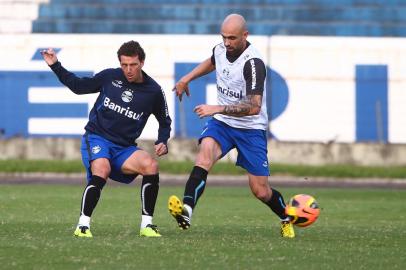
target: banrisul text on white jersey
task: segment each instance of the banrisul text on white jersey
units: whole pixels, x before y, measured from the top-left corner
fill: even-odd
[[[240,90],[240,92],[236,92],[231,90],[228,88],[222,88],[221,86],[217,85],[217,90],[222,94],[229,97],[240,99],[242,98],[242,94]]]

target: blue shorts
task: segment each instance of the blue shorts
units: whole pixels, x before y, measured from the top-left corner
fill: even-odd
[[[110,161],[111,171],[109,178],[116,181],[128,184],[132,182],[136,178],[137,174],[124,174],[121,170],[123,163],[136,151],[140,149],[135,146],[124,147],[116,144],[98,135],[91,133],[86,132],[83,136],[81,146],[82,161],[87,171],[87,178],[88,182],[91,179],[92,175],[90,164],[91,161],[99,158],[106,158]]]
[[[248,171],[251,174],[258,176],[270,176],[267,155],[267,142],[266,131],[255,129],[244,129],[234,128],[222,122],[212,118],[207,123],[199,139],[199,144],[203,138],[210,137],[219,143],[221,148],[222,153],[221,157],[227,154],[231,149],[236,148],[238,152],[238,155],[236,165],[241,167]]]

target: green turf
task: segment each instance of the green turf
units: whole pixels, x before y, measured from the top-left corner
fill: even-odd
[[[315,166],[276,164],[271,164],[271,171],[272,175],[285,175],[309,177],[315,177],[319,176],[341,178],[345,177],[360,178],[364,177],[387,178],[406,178],[406,167],[397,166],[387,167],[372,167],[349,165],[337,165]],[[31,172],[45,172],[68,173],[76,173],[80,172],[84,173],[84,169],[81,161],[77,160],[66,161],[56,160],[0,160],[0,172],[12,173]],[[181,162],[176,162],[165,160],[160,160],[159,163],[161,173],[174,174],[189,174],[194,162],[189,161]],[[223,162],[218,162],[213,168],[209,174],[241,175],[246,173],[243,169],[234,165],[233,163]]]
[[[154,221],[159,225],[163,237],[159,239],[147,239],[138,237],[140,213],[139,189],[137,185],[107,186],[103,191],[102,198],[94,214],[92,225],[93,239],[78,239],[72,236],[77,220],[83,186],[45,185],[0,185],[0,269],[7,269],[406,269],[406,215],[406,190],[336,189],[300,189],[280,188],[286,197],[299,193],[307,193],[315,196],[322,209],[319,220],[310,227],[296,230],[296,239],[282,239],[279,235],[279,224],[277,218],[263,205],[254,199],[247,187],[208,187],[195,212],[192,228],[188,231],[179,231],[166,209],[166,199],[173,193],[181,195],[184,189],[178,187],[161,187]]]

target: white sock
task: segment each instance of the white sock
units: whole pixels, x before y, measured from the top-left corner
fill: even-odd
[[[291,220],[291,218],[289,216],[284,219],[280,219],[282,223],[283,222],[290,222]]]
[[[82,214],[79,219],[77,227],[81,226],[85,226],[89,228],[90,228],[90,217],[86,216]]]
[[[188,211],[190,220],[191,220],[193,210],[192,209],[189,205],[185,204],[182,206]]]
[[[148,224],[152,224],[152,216],[144,215],[142,215],[141,224],[140,228],[142,229],[146,227]]]

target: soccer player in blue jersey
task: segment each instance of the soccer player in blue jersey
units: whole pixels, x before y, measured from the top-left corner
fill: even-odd
[[[151,113],[155,116],[159,124],[158,138],[155,144],[155,154],[159,157],[168,153],[167,141],[170,136],[171,122],[163,90],[151,77],[142,70],[145,59],[145,53],[139,43],[134,41],[130,41],[122,44],[117,53],[121,68],[106,69],[96,74],[92,77],[78,77],[64,68],[58,60],[53,48],[42,51],[43,58],[61,82],[76,94],[100,93],[90,113],[88,122],[85,128],[85,133],[82,138],[81,154],[83,163],[87,171],[87,185],[82,195],[80,216],[74,235],[81,237],[93,237],[90,228],[90,219],[99,199],[103,188],[108,178],[127,184],[132,182],[137,175],[142,175],[141,194],[142,211],[141,215],[140,236],[153,237],[160,237],[161,235],[152,221],[159,188],[159,180],[158,163],[149,153],[137,147],[135,140],[140,136]]]
[[[177,82],[174,89],[180,101],[184,92],[189,95],[188,83],[193,80],[215,70],[217,86],[217,105],[200,104],[193,110],[200,118],[213,116],[208,122],[199,139],[200,146],[194,166],[185,187],[183,202],[175,195],[169,198],[168,205],[169,211],[176,220],[181,230],[190,228],[192,213],[205,188],[207,176],[212,166],[232,149],[236,148],[238,152],[237,165],[245,169],[248,173],[249,185],[253,194],[270,208],[281,219],[281,233],[282,237],[294,238],[294,232],[290,217],[285,214],[285,204],[281,193],[270,187],[268,180],[269,172],[267,154],[267,141],[266,132],[268,125],[266,102],[266,67],[258,51],[247,40],[248,33],[245,20],[241,15],[231,14],[225,18],[221,28],[222,42],[214,47],[212,56],[204,61]]]

